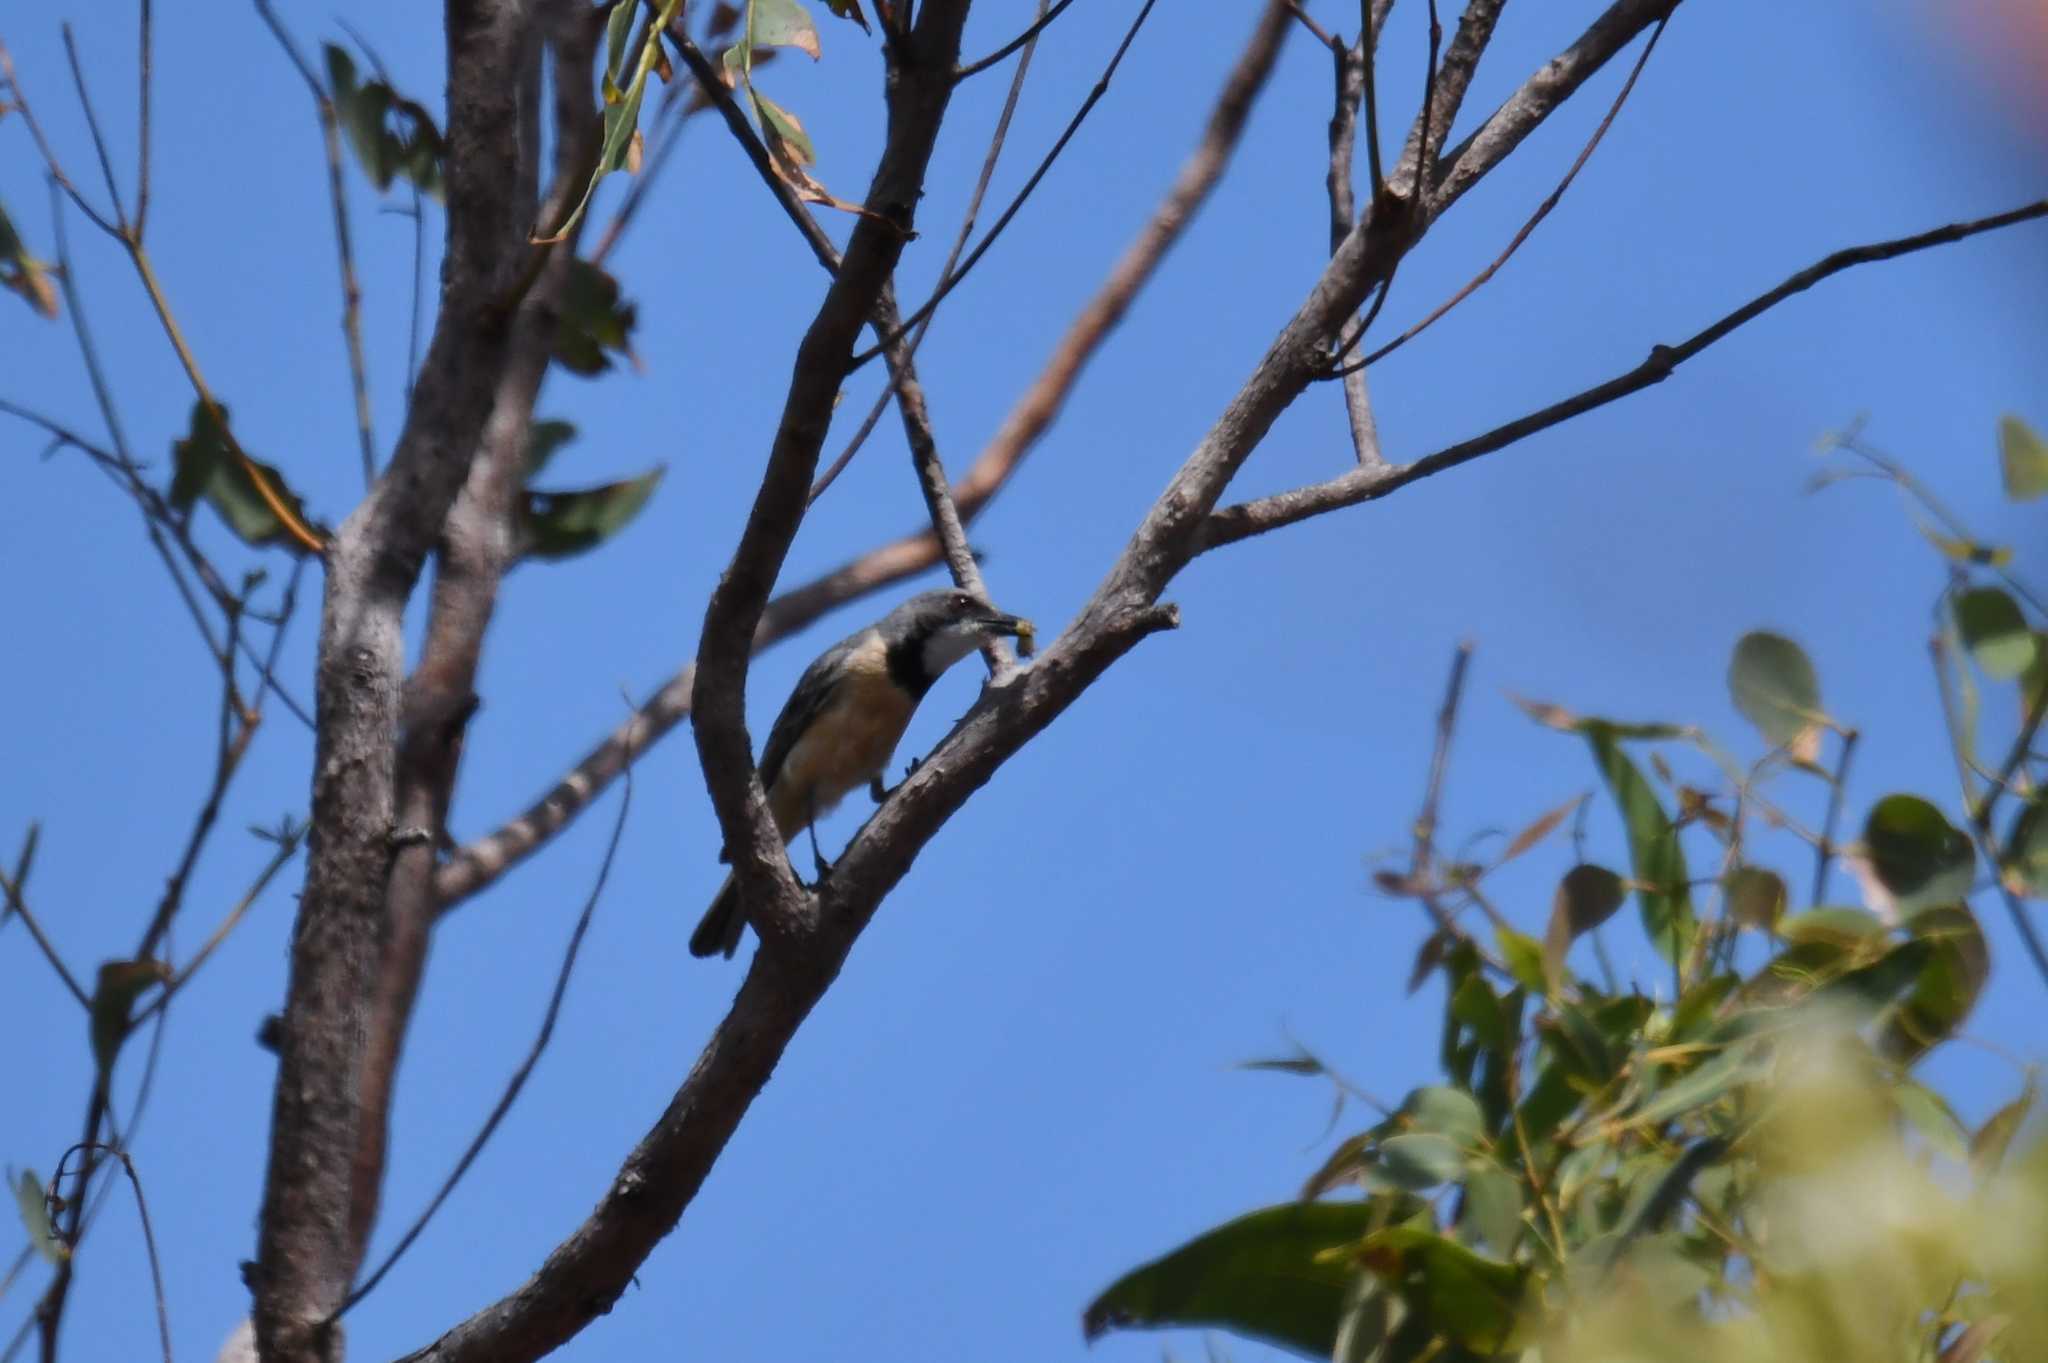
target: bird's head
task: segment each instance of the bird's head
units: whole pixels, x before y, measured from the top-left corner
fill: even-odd
[[[898,606],[877,626],[890,650],[905,650],[917,659],[927,680],[935,678],[988,639],[1014,636],[1027,645],[1021,650],[1028,654],[1033,628],[1028,620],[1001,612],[964,590],[950,588],[919,593]]]

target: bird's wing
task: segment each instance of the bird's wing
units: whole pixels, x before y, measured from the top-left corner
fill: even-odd
[[[838,643],[814,660],[802,675],[772,726],[759,763],[759,773],[764,791],[772,791],[788,756],[817,715],[827,707],[846,672],[844,661],[861,636],[857,634]]]

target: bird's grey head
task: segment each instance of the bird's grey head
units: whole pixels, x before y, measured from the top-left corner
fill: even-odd
[[[985,639],[1002,636],[1028,638],[1032,629],[1028,621],[996,610],[963,589],[938,589],[913,596],[895,608],[877,626],[890,653],[892,666],[911,671],[927,686],[953,664],[978,648]]]

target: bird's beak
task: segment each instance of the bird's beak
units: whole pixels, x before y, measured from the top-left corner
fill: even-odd
[[[1019,640],[1019,652],[1028,657],[1032,653],[1035,640],[1034,625],[1027,619],[999,612],[992,611],[975,621],[976,631],[986,636],[1011,636]]]

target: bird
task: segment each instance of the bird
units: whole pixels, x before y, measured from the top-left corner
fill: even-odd
[[[856,788],[866,784],[878,805],[888,795],[880,779],[919,702],[943,672],[993,637],[1015,637],[1028,657],[1033,636],[1030,621],[1001,612],[965,589],[938,589],[911,596],[877,621],[831,646],[806,668],[771,727],[759,764],[759,775],[774,822],[786,845]],[[746,926],[733,877],[729,875],[689,940],[694,957],[733,956]],[[819,856],[820,875],[827,869]]]

